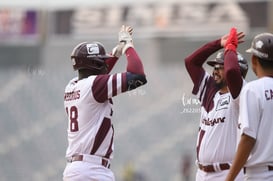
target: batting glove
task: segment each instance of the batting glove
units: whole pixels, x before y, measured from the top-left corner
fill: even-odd
[[[231,28],[230,33],[226,42],[225,47],[225,53],[227,50],[231,50],[236,52],[237,47],[238,45],[238,41],[237,32],[236,28],[232,27],[234,28]]]
[[[134,47],[133,44],[132,36],[131,36],[133,32],[133,28],[130,26],[128,26],[122,25],[121,29],[119,33],[119,42],[120,42],[124,43],[124,47],[122,49],[122,54],[124,54],[128,48],[133,47]]]
[[[119,42],[112,50],[112,55],[118,58],[122,55],[122,51],[125,45],[125,43],[123,42]]]

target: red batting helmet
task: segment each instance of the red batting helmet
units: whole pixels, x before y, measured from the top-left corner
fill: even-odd
[[[248,63],[246,59],[238,52],[237,53],[237,57],[240,68],[241,73],[244,78],[245,78],[246,75],[248,70]],[[223,66],[224,62],[224,52],[219,52],[218,54],[217,52],[216,58],[214,60],[208,61],[207,60],[207,64],[211,66],[215,66],[217,64],[222,64]]]
[[[106,66],[105,60],[111,57],[110,55],[107,55],[104,47],[100,42],[93,42],[91,43],[83,42],[79,44],[73,49],[73,50],[71,54],[71,58],[73,65],[73,69],[76,70],[84,69],[99,70],[99,71],[105,68]]]

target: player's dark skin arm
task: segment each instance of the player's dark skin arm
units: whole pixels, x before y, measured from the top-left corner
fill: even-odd
[[[234,160],[230,169],[227,178],[224,180],[227,181],[234,181],[234,180],[238,174],[245,164],[256,142],[257,141],[253,138],[245,134],[242,134]]]
[[[217,39],[219,40],[215,40],[204,45],[187,57],[185,59],[185,65],[188,72],[194,84],[194,85],[198,85],[205,72],[204,68],[202,67],[204,63],[208,58],[209,56],[222,48],[221,43],[221,39]]]
[[[224,70],[227,84],[230,92],[233,98],[233,99],[237,98],[240,93],[243,83],[243,81],[239,66],[236,52],[229,50],[226,52],[225,53],[224,66]]]

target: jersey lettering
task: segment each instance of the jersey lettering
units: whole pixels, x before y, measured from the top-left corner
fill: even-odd
[[[219,101],[217,103],[216,107],[216,111],[218,111],[224,109],[228,109],[228,106],[230,102],[230,96],[226,96],[228,97],[225,97],[221,99],[219,99]]]
[[[204,119],[203,118],[202,123],[208,126],[213,126],[220,123],[224,123],[225,122],[225,118],[227,117],[219,117],[221,118],[210,119],[212,120],[208,119]]]
[[[80,90],[76,90],[78,91],[68,92],[66,92],[64,96],[64,100],[66,101],[70,101],[75,100],[80,98]]]
[[[265,90],[265,96],[266,100],[272,100],[273,98],[273,90],[271,89],[267,90]]]

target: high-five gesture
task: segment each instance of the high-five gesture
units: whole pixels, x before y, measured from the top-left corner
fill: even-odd
[[[122,50],[122,54],[124,54],[128,48],[133,47],[134,47],[133,44],[133,40],[131,34],[132,36],[133,28],[130,26],[122,25],[121,29],[119,33],[119,42],[123,43],[125,44]]]
[[[221,46],[224,47],[228,44],[227,42],[229,41],[229,43],[231,42],[231,38],[233,39],[237,38],[237,44],[244,42],[243,37],[244,39],[245,35],[244,32],[236,32],[238,31],[234,28],[233,27],[230,31],[230,33],[225,35],[221,37]],[[229,36],[232,35],[232,37]]]
[[[130,43],[132,43],[132,38],[131,36],[133,32],[133,28],[130,26],[122,25],[119,33],[119,42]]]
[[[133,42],[132,38],[133,28],[130,26],[122,25],[118,35],[118,40],[119,42],[117,46],[113,48],[112,52],[112,56],[113,55],[119,58],[122,54],[124,54],[129,47],[133,47]]]

